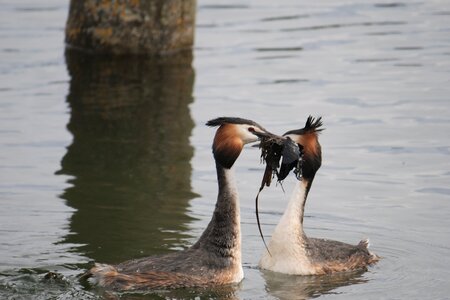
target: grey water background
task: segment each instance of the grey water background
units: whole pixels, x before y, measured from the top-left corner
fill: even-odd
[[[364,238],[370,238],[372,250],[383,258],[366,272],[316,277],[287,276],[259,270],[256,263],[264,249],[255,224],[254,199],[263,171],[257,148],[246,148],[235,167],[241,199],[245,281],[235,287],[219,289],[120,295],[124,299],[192,298],[271,299],[450,299],[450,1],[444,1],[267,1],[198,1],[196,40],[192,53],[164,59],[94,57],[64,50],[64,30],[69,1],[2,0],[0,12],[0,299],[93,299],[105,297],[105,291],[82,285],[76,278],[94,262],[116,263],[129,259],[184,249],[195,241],[210,219],[217,193],[214,166],[210,148],[214,130],[203,125],[208,119],[224,115],[251,118],[277,133],[301,127],[309,114],[323,116],[326,129],[320,137],[324,158],[307,202],[305,222],[307,235],[355,243]],[[278,185],[264,190],[261,196],[261,218],[267,239],[280,218],[295,182],[292,177],[284,183],[285,195]],[[63,274],[62,278],[45,280],[47,271]]]

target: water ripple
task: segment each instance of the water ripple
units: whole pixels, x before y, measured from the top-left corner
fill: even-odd
[[[292,20],[296,20],[310,17],[310,15],[305,14],[303,15],[290,15],[284,16],[270,17],[261,19],[262,22],[268,22],[279,21]]]
[[[361,27],[384,26],[391,26],[406,25],[407,23],[408,22],[396,21],[385,21],[381,22],[362,22],[358,23],[338,24],[333,24],[323,25],[311,26],[292,28],[282,29],[281,31],[289,32],[302,31],[311,31],[315,30],[334,29],[342,28],[355,27]]]
[[[255,51],[262,52],[273,52],[288,51],[286,52],[295,51],[302,51],[303,49],[303,47],[268,47],[266,48],[255,48]]]
[[[380,3],[374,4],[374,7],[383,8],[395,8],[404,7],[407,5],[404,3],[397,2],[394,2],[390,3]]]
[[[395,47],[392,49],[399,51],[410,51],[419,50],[423,50],[424,48],[420,46],[405,46],[403,47]]]
[[[448,196],[450,196],[450,189],[448,188],[435,187],[433,188],[424,188],[416,190],[416,192],[421,193],[434,194],[438,194]]]

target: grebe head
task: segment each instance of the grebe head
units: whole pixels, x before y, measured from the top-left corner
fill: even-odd
[[[288,137],[298,144],[303,153],[301,172],[302,170],[302,176],[306,179],[312,180],[314,178],[315,174],[320,167],[322,161],[321,146],[318,140],[318,134],[325,128],[322,128],[322,118],[320,117],[316,119],[310,115],[307,120],[304,128],[299,129],[286,132],[283,136]],[[280,169],[280,173],[282,172]]]
[[[222,166],[226,168],[231,168],[238,157],[244,145],[250,143],[255,142],[264,137],[273,135],[265,130],[262,126],[251,120],[241,118],[229,117],[220,117],[207,122],[206,125],[211,127],[220,126],[216,132],[213,144],[213,152],[215,160]]]

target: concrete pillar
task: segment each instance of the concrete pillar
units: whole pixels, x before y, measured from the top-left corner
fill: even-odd
[[[196,0],[71,0],[68,18],[66,26],[66,42],[69,47],[79,48],[91,52],[98,53],[123,54],[165,54],[192,47],[194,39]]]

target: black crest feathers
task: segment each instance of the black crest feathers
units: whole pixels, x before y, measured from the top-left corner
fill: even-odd
[[[323,126],[322,117],[319,117],[316,119],[310,115],[307,120],[304,129],[307,131],[312,131],[319,132],[323,130],[324,130],[324,128],[320,128]]]
[[[295,130],[287,131],[284,135],[294,134],[301,135],[309,133],[319,133],[325,129],[325,128],[321,127],[323,126],[322,117],[318,117],[317,119],[310,115],[307,119],[304,128]]]
[[[220,117],[215,119],[209,120],[206,124],[206,125],[211,127],[220,126],[226,124],[245,124],[255,126],[260,128],[263,129],[263,127],[251,120],[242,118],[234,117]]]

